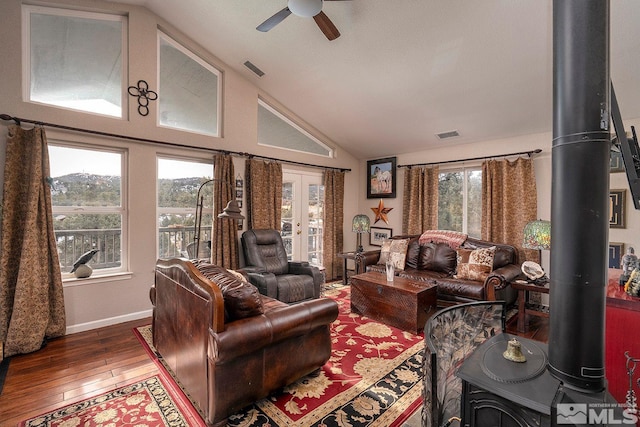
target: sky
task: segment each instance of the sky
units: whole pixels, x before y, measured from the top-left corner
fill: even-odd
[[[89,150],[49,145],[50,169],[52,178],[74,173],[88,173],[100,175],[120,175],[121,165],[121,158],[119,154],[106,151]],[[158,161],[159,179],[171,179],[189,177],[212,177],[213,169],[210,164],[160,158]]]

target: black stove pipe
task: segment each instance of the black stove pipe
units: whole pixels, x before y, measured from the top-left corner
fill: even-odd
[[[552,240],[550,274],[550,302],[551,312],[549,342],[549,371],[567,387],[587,392],[598,392],[607,388],[604,373],[604,332],[607,273],[609,206],[609,165],[610,145],[609,122],[610,90],[609,59],[609,0],[553,0],[553,119],[551,219],[552,227]]]

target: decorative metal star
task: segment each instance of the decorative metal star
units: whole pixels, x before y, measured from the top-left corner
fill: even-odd
[[[370,209],[374,212],[375,216],[374,224],[378,222],[379,220],[383,220],[386,224],[389,224],[388,220],[387,215],[393,208],[385,208],[382,199],[380,199],[378,206],[379,207],[374,207]]]

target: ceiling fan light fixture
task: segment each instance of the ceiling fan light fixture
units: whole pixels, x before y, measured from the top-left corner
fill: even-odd
[[[313,17],[317,15],[322,10],[323,0],[288,0],[288,6],[289,10],[294,14],[301,17]]]

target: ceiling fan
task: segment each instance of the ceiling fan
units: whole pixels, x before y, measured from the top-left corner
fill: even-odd
[[[291,14],[303,17],[313,17],[316,23],[328,40],[333,40],[341,36],[338,30],[326,14],[322,11],[323,1],[349,1],[347,0],[288,0],[287,6],[260,24],[256,29],[259,31],[266,32],[270,30]]]

